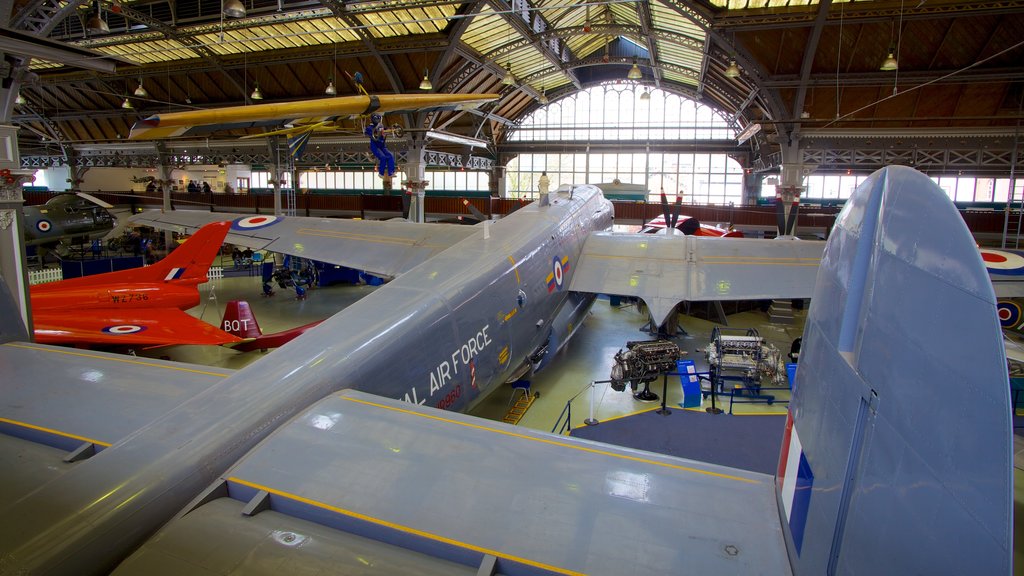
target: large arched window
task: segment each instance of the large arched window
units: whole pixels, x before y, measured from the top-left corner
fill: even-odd
[[[574,150],[581,144],[606,149],[610,143],[620,143],[626,148],[643,150],[648,143],[667,143],[734,140],[735,132],[721,113],[685,97],[657,89],[649,90],[634,84],[609,84],[590,88],[541,108],[525,119],[510,137],[511,142],[520,142],[571,143]],[[507,164],[506,189],[508,195],[516,197],[534,197],[541,172],[547,172],[553,189],[561,184],[610,183],[616,180],[622,183],[645,186],[654,199],[663,190],[672,197],[680,193],[686,203],[709,204],[740,203],[743,195],[743,171],[739,164],[725,154],[662,152],[606,152],[576,153],[568,152],[552,154],[521,154]]]

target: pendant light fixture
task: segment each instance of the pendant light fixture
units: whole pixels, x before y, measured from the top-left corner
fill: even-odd
[[[335,85],[333,81],[334,76],[334,72],[336,68],[337,51],[336,49],[337,45],[335,42],[334,47],[334,58],[332,62],[332,66],[331,71],[329,75],[329,82],[324,92],[326,95],[333,96],[337,95],[337,90]]]
[[[511,64],[507,62],[506,64],[504,77],[503,78],[501,84],[507,86],[514,86],[516,82],[516,78],[511,69],[510,65]]]
[[[247,12],[243,3],[239,0],[225,0],[223,3],[222,12],[225,16],[233,18],[242,18],[246,16]]]
[[[127,96],[126,96],[123,101],[121,105],[121,108],[126,109],[133,109],[134,107]]]
[[[89,32],[96,33],[109,33],[109,27],[106,21],[102,19],[99,0],[96,0],[96,14],[89,18],[86,24],[86,28]]]
[[[642,101],[649,101],[650,99],[650,94],[647,88],[645,87],[642,93],[639,98]]]
[[[27,101],[25,97],[19,91],[16,96],[15,100],[15,104],[21,106],[26,105]]]
[[[433,89],[433,87],[428,75],[429,71],[425,67],[424,71],[424,75],[422,80],[419,85],[419,90],[429,91]]]
[[[643,77],[641,69],[638,66],[637,58],[634,57],[632,65],[627,75],[627,79],[632,80],[639,80]]]
[[[730,59],[730,62],[724,73],[726,77],[733,78],[737,78],[741,76],[741,71],[735,59]]]
[[[142,78],[140,77],[138,86],[134,91],[134,96],[141,98],[148,98],[149,96],[148,91],[144,87]]]
[[[257,81],[254,89],[250,96],[251,100],[261,100],[264,98],[260,89]]]

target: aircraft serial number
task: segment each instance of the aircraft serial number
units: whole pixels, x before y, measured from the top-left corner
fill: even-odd
[[[449,409],[461,395],[462,389],[461,384],[455,386],[455,388],[449,392],[437,402],[436,407],[440,409]]]
[[[119,294],[111,295],[111,299],[112,303],[118,304],[135,302],[148,301],[149,295],[145,293],[129,293],[125,294]]]

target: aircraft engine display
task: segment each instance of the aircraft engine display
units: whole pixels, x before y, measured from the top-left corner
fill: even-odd
[[[626,350],[620,349],[615,355],[610,377],[612,388],[617,391],[624,391],[627,382],[635,392],[641,383],[647,383],[656,379],[658,375],[674,370],[681,354],[677,345],[667,340],[657,340],[653,341],[637,341],[627,342]]]

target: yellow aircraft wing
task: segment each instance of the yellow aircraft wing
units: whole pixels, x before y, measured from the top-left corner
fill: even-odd
[[[435,109],[469,109],[497,99],[498,94],[391,94],[387,95],[360,95],[299,101],[250,105],[157,114],[136,122],[129,136],[129,140],[148,140],[191,136],[218,131],[285,124],[300,119],[325,121],[335,117],[377,113],[384,114],[407,111]]]

